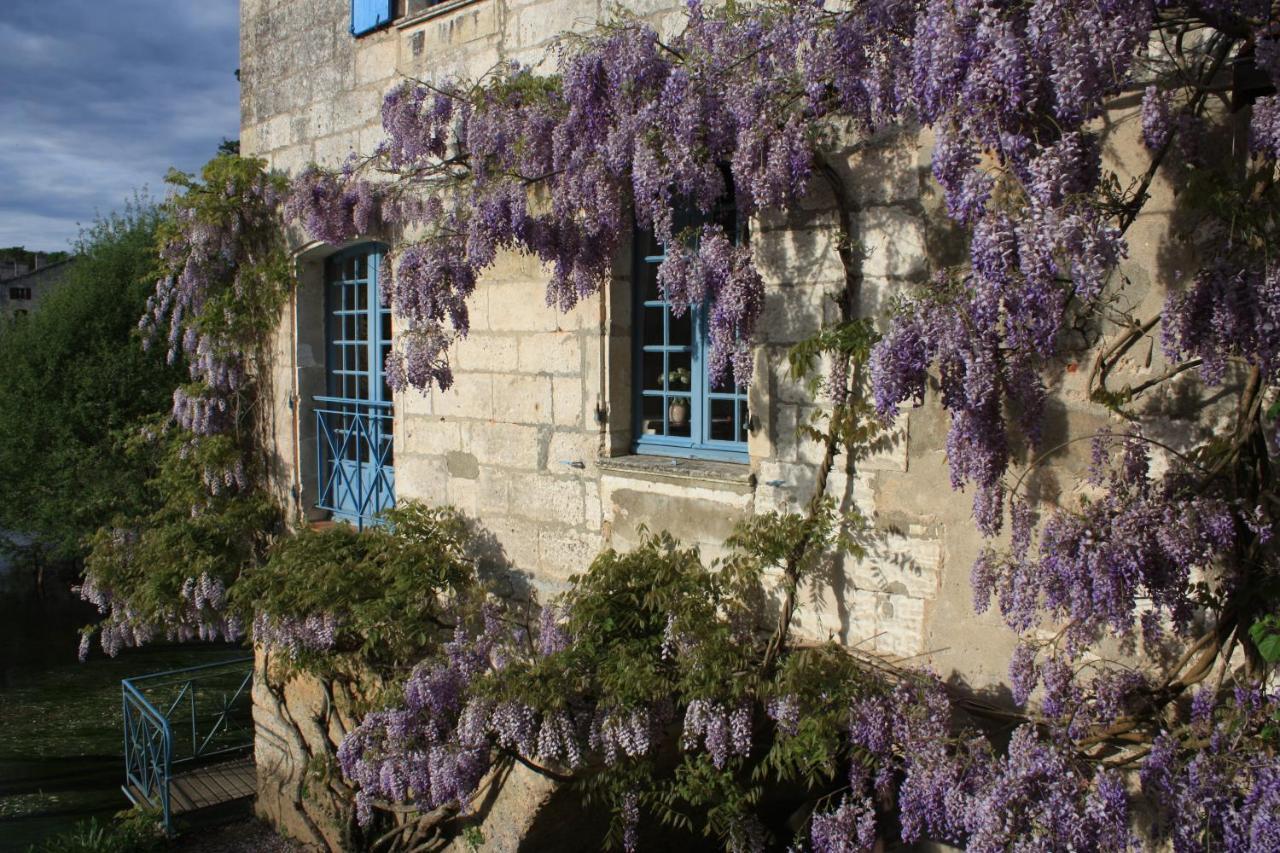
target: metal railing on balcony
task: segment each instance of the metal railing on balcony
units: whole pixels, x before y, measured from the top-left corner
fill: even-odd
[[[222,758],[232,759],[253,749],[252,696],[253,657],[241,657],[221,662],[122,680],[124,733],[125,783],[122,788],[133,804],[160,810],[167,831],[171,830],[175,795],[174,781],[186,770],[207,766]]]
[[[383,511],[395,505],[393,454],[393,419],[391,403],[316,396],[316,418],[318,493],[317,506],[355,523],[361,528],[372,521]]]

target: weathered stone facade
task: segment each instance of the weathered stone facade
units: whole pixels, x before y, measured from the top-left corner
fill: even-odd
[[[0,284],[0,317],[10,319],[36,310],[45,297],[65,281],[75,259],[67,259],[28,270],[22,265],[16,265],[11,269],[23,269],[23,272],[4,279]]]
[[[505,255],[483,279],[471,304],[471,333],[451,355],[457,384],[449,391],[395,397],[395,468],[397,496],[457,506],[491,537],[490,564],[507,572],[513,592],[554,593],[603,547],[635,544],[640,526],[666,530],[714,559],[736,520],[750,513],[803,507],[811,493],[822,448],[796,434],[816,405],[809,393],[786,377],[786,350],[836,314],[832,296],[844,285],[844,271],[836,251],[838,215],[830,192],[816,182],[809,197],[792,213],[767,215],[752,223],[753,249],[768,287],[765,321],[749,403],[758,423],[750,436],[748,465],[631,456],[631,262],[620,257],[608,291],[563,315],[544,303],[546,275],[534,258]],[[503,59],[538,64],[557,33],[590,27],[615,4],[599,0],[480,0],[446,3],[359,39],[348,33],[348,5],[340,0],[242,0],[242,149],[292,173],[313,161],[336,166],[351,152],[370,152],[381,139],[380,98],[401,76],[479,75]],[[802,631],[932,668],[981,690],[1000,684],[1014,639],[993,614],[975,615],[968,572],[983,543],[971,520],[970,496],[951,490],[945,457],[946,414],[934,401],[901,417],[888,449],[852,470],[839,460],[830,490],[875,520],[879,533],[862,561],[834,561],[826,581],[802,594]],[[856,207],[850,229],[863,246],[861,312],[880,317],[892,295],[955,256],[956,246],[929,172],[930,134],[900,131],[854,140],[833,160]],[[320,260],[335,247],[299,246],[299,287],[277,334],[274,420],[281,489],[298,520],[313,514],[315,436],[307,410],[323,367]],[[1161,289],[1146,286],[1168,262],[1164,238],[1172,206],[1167,187],[1156,185],[1152,211],[1131,230],[1128,274],[1149,308],[1160,304]],[[1101,426],[1096,407],[1085,409],[1088,362],[1082,358],[1056,379],[1046,447]],[[1055,475],[1082,471],[1084,445],[1062,449],[1036,479],[1039,495],[1055,496]],[[621,5],[665,29],[679,25],[679,0],[629,0]],[[1108,156],[1123,169],[1136,146],[1132,121],[1108,138]],[[1161,369],[1158,346],[1152,362],[1121,366],[1140,375]]]

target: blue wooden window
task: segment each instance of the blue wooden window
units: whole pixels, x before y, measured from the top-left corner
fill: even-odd
[[[394,0],[351,0],[351,33],[356,36],[364,35],[389,24],[393,16],[393,8]]]
[[[635,452],[730,461],[747,461],[747,434],[750,419],[746,387],[733,386],[730,378],[721,385],[713,385],[707,369],[709,345],[706,311],[703,306],[693,306],[681,316],[676,316],[657,284],[657,270],[666,253],[651,233],[636,232],[636,301],[633,327],[635,338],[633,382],[635,390],[634,408]],[[737,233],[734,211],[729,205],[719,216],[731,233]],[[697,222],[691,217],[677,217],[693,225]]]
[[[326,364],[326,396],[315,398],[317,438],[318,506],[336,516],[362,525],[395,504],[393,456],[393,416],[391,391],[386,381],[384,365],[392,344],[391,313],[379,294],[378,270],[383,248],[367,245],[335,254],[327,261],[325,280]]]

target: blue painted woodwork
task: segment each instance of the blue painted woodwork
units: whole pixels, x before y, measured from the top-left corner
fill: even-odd
[[[134,805],[160,810],[167,833],[172,829],[170,786],[174,773],[185,765],[252,749],[254,736],[250,690],[254,659],[250,656],[200,666],[174,670],[122,680],[125,780],[122,790]]]
[[[392,345],[391,311],[380,302],[378,274],[383,249],[375,245],[367,245],[333,255],[326,264],[326,396],[313,398],[316,421],[318,490],[316,506],[361,527],[395,504],[393,453],[393,419],[391,391],[385,380],[385,362]]]
[[[350,30],[353,35],[358,36],[366,34],[389,24],[392,18],[394,0],[351,0],[351,25]]]
[[[316,397],[317,467],[321,474],[317,506],[330,511],[335,517],[352,522],[360,528],[373,521],[383,511],[395,506],[394,471],[392,464],[392,413],[390,404],[336,398]]]
[[[746,387],[713,387],[707,372],[709,344],[707,317],[703,306],[693,306],[681,317],[674,316],[657,283],[657,268],[665,258],[665,250],[649,232],[635,233],[636,256],[633,372],[634,452],[737,462],[747,462],[747,432],[749,417]],[[686,401],[688,413],[683,425],[671,418],[673,401]]]

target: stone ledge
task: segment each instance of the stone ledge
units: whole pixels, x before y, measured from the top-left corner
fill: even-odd
[[[603,475],[624,476],[663,481],[697,482],[706,485],[721,485],[730,487],[737,491],[749,491],[755,489],[756,477],[749,465],[743,463],[725,462],[654,455],[631,454],[613,457],[599,457],[595,462]]]
[[[448,0],[393,21],[393,25],[399,29],[404,29],[431,19],[445,15],[460,8],[476,4],[482,0]]]

